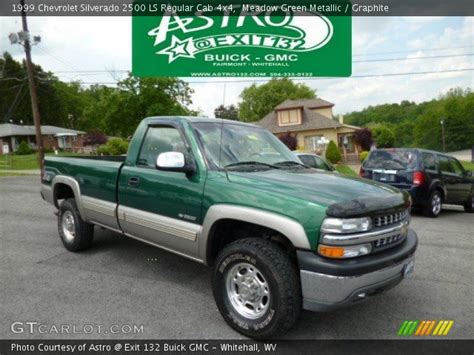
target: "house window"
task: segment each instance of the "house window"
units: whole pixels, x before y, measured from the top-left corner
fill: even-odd
[[[315,135],[313,136],[306,136],[304,139],[304,144],[305,150],[310,151],[315,151],[320,148],[317,141],[323,137],[323,135]]]
[[[299,109],[296,109],[292,110],[286,110],[278,111],[278,116],[279,126],[293,125],[300,124],[301,124],[301,110]]]

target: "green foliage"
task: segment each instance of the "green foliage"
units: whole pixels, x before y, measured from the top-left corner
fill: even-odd
[[[335,142],[334,141],[330,141],[327,147],[326,152],[326,159],[333,164],[337,164],[342,158],[341,154]]]
[[[32,154],[33,150],[30,147],[26,141],[21,141],[15,153],[15,154],[20,155],[27,155]]]
[[[379,125],[372,128],[374,139],[378,148],[386,148],[393,147],[394,145],[395,139],[395,135],[393,131],[390,127],[386,126]]]
[[[442,118],[445,123],[445,129],[446,151],[452,151],[466,149],[474,145],[474,98],[474,93],[469,89],[464,90],[456,88],[436,99],[418,104],[414,102],[404,101],[398,104],[387,104],[369,107],[359,112],[354,112],[345,116],[345,121],[349,124],[368,127],[389,126],[394,135],[393,147],[417,147],[438,150],[442,150],[442,127],[440,123]]]
[[[97,154],[102,155],[119,155],[126,154],[128,149],[128,143],[125,139],[114,137],[116,138],[110,138],[105,145],[100,146],[97,150]]]
[[[363,163],[367,157],[369,153],[369,151],[363,151],[359,154],[360,162]]]
[[[227,107],[221,104],[221,105],[217,107],[214,111],[215,116],[216,118],[220,118],[232,120],[238,120],[238,116],[239,112],[237,107],[236,106],[232,104],[228,106]]]
[[[254,84],[244,89],[240,96],[242,100],[239,106],[239,119],[242,121],[251,122],[259,120],[263,118],[267,114],[273,110],[275,106],[287,99],[310,99],[316,97],[316,91],[301,83],[296,84],[291,79],[285,78],[280,79],[274,78],[267,83],[258,86]]]
[[[335,164],[336,171],[337,171],[342,174],[352,176],[358,176],[358,174],[350,167],[346,165],[340,164],[336,165]]]

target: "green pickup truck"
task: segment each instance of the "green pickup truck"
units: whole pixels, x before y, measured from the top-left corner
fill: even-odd
[[[408,194],[390,186],[363,179],[344,176],[307,167],[271,133],[257,126],[226,120],[190,117],[153,117],[142,120],[133,137],[126,157],[46,157],[41,196],[58,209],[58,231],[64,245],[70,251],[77,252],[91,246],[95,226],[100,226],[213,267],[213,292],[218,309],[229,325],[244,335],[255,338],[267,338],[281,335],[294,325],[302,310],[326,311],[353,304],[393,287],[413,272],[417,236],[409,227],[411,202]]]

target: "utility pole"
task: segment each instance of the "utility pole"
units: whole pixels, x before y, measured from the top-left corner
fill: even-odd
[[[28,77],[31,100],[32,110],[35,127],[37,151],[40,170],[41,172],[40,179],[42,178],[44,171],[44,152],[42,136],[41,129],[41,119],[38,104],[38,100],[35,82],[34,71],[34,67],[31,58],[31,48],[26,14],[25,10],[25,0],[19,0],[22,8],[21,14],[23,31],[26,35],[24,42],[24,48],[26,56],[26,62]]]
[[[445,122],[444,119],[441,119],[440,122],[442,130],[442,140],[443,152],[446,152],[445,137],[445,125],[444,127]]]

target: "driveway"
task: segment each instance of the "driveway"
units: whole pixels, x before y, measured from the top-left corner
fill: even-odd
[[[0,177],[0,339],[61,338],[123,338],[152,339],[189,338],[193,339],[242,338],[224,322],[215,306],[210,285],[211,273],[209,269],[199,264],[97,227],[93,249],[77,254],[67,252],[62,246],[57,233],[54,208],[40,199],[38,176],[32,177]],[[363,338],[380,339],[397,338],[397,331],[404,320],[454,320],[454,325],[449,334],[449,338],[471,338],[474,333],[473,302],[474,258],[474,215],[465,213],[460,208],[455,207],[444,210],[437,220],[414,215],[412,226],[418,233],[420,241],[414,276],[388,292],[355,306],[330,313],[319,313],[304,312],[298,325],[288,334],[286,338],[352,339]],[[143,332],[138,334],[74,334],[12,333],[11,323],[31,321],[49,325],[121,324],[143,326]]]

